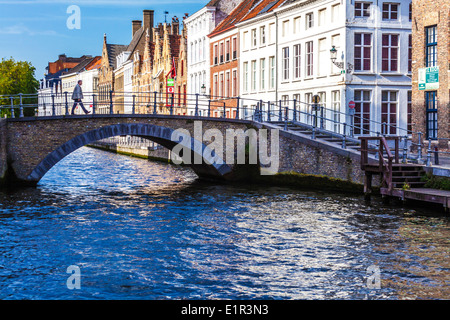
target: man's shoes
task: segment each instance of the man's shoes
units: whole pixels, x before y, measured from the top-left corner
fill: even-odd
[[[87,113],[86,111],[86,115],[91,113],[91,111],[88,111]]]

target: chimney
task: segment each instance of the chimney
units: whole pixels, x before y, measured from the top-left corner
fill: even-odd
[[[132,37],[134,36],[136,32],[140,29],[142,25],[142,21],[138,20],[133,20],[132,23]]]
[[[173,16],[172,23],[172,27],[171,34],[174,35],[179,35],[179,19],[175,16],[174,18]]]
[[[150,35],[150,42],[153,42],[153,32],[152,32],[154,24],[154,10],[143,10],[143,22],[144,30],[147,30],[148,28]]]

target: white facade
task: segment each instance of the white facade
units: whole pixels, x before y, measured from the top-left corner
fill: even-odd
[[[411,32],[411,22],[409,18],[409,0],[391,2],[324,0],[298,1],[290,5],[280,7],[273,12],[260,15],[248,21],[238,24],[241,42],[240,76],[241,80],[241,97],[247,106],[255,105],[257,100],[270,101],[281,101],[281,105],[293,109],[293,100],[297,101],[296,109],[304,113],[299,117],[302,122],[310,122],[311,104],[313,95],[319,95],[324,109],[325,124],[327,129],[342,132],[344,122],[349,123],[348,105],[351,100],[356,103],[355,125],[367,130],[355,134],[362,134],[382,132],[380,123],[384,122],[406,129],[408,116],[408,93],[411,89],[411,76],[409,70],[409,39]],[[337,61],[345,66],[342,70],[331,62],[330,51],[333,45],[338,52]],[[407,131],[397,130],[394,134],[405,135]]]
[[[123,74],[123,93],[116,93],[119,95],[123,95],[124,107],[124,114],[132,114],[133,98],[133,88],[132,84],[133,68],[133,62],[130,58],[131,52],[125,51],[121,53],[116,57],[117,65],[117,69],[113,71],[117,78],[117,74]]]
[[[217,24],[216,17],[216,7],[205,7],[188,18],[184,22],[184,27],[187,28],[187,45],[188,49],[187,54],[187,89],[189,94],[201,94],[203,84],[206,88],[206,93],[210,92],[210,42],[208,35],[213,31]],[[201,100],[200,107],[200,112],[205,112],[207,109],[207,103],[205,103],[206,98],[204,96],[200,95],[199,100]],[[190,109],[189,114],[195,111],[191,110]],[[192,95],[189,99],[193,99]]]

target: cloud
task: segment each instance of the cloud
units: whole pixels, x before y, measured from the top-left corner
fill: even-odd
[[[1,28],[0,29],[0,34],[13,35],[21,35],[40,36],[66,36],[61,34],[60,34],[53,30],[32,30],[22,24],[18,24],[18,25],[9,26]]]

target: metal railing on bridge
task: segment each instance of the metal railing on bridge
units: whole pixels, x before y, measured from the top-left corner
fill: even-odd
[[[312,139],[316,139],[318,134],[328,134],[343,142],[341,146],[345,149],[348,141],[360,143],[357,137],[364,136],[372,137],[389,136],[398,136],[403,144],[403,150],[402,157],[404,162],[410,159],[417,161],[423,161],[423,133],[409,130],[399,126],[366,118],[359,113],[352,115],[345,113],[338,109],[330,109],[321,104],[307,103],[295,100],[266,101],[237,97],[225,97],[196,94],[152,92],[124,92],[111,91],[107,92],[90,92],[84,93],[83,105],[92,114],[137,114],[170,115],[250,120],[276,124],[289,131],[291,125],[304,127],[309,130]],[[70,93],[66,92],[54,93],[25,94],[11,95],[0,95],[0,110],[2,117],[37,117],[70,116],[74,105]],[[83,115],[81,108],[78,104],[74,110],[75,115]],[[410,151],[414,148],[418,151],[415,155]]]

